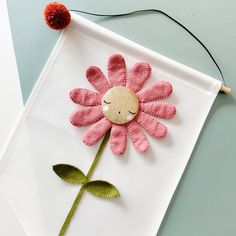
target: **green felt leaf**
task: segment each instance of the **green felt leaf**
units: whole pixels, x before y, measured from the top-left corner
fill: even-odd
[[[87,179],[87,178],[81,170],[71,165],[65,164],[58,164],[53,166],[53,169],[56,174],[57,175],[63,180],[66,182],[76,184],[82,184],[86,183]]]
[[[94,180],[96,181],[91,181],[86,183],[83,185],[86,190],[92,194],[98,197],[105,198],[116,198],[120,197],[120,194],[118,190],[115,186],[110,183],[106,181],[100,180]]]

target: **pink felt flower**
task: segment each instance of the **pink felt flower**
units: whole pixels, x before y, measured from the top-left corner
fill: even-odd
[[[111,128],[110,141],[110,148],[115,155],[120,155],[125,152],[127,143],[127,134],[129,134],[131,140],[136,150],[141,153],[149,150],[149,142],[143,130],[144,130],[156,139],[164,138],[167,133],[167,128],[155,118],[170,119],[176,114],[176,108],[173,104],[155,101],[169,97],[172,92],[172,85],[165,81],[158,81],[144,88],[143,87],[145,83],[149,78],[151,74],[151,68],[149,64],[145,62],[137,62],[127,74],[125,61],[122,55],[116,54],[110,57],[108,63],[108,80],[98,67],[92,66],[87,69],[86,76],[88,80],[97,91],[96,92],[83,88],[79,88],[73,89],[70,93],[70,97],[74,103],[84,106],[77,109],[71,114],[70,119],[71,123],[78,127],[94,124],[88,129],[83,136],[83,142],[87,145],[92,145],[98,142],[105,134]]]

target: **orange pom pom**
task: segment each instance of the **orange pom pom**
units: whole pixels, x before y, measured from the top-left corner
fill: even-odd
[[[58,2],[52,2],[45,7],[44,12],[44,17],[47,25],[51,28],[55,30],[61,30],[68,26],[71,20],[71,16],[69,10],[62,4]]]

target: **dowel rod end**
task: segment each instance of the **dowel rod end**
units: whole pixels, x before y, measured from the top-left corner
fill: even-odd
[[[224,85],[222,85],[220,89],[220,91],[226,94],[230,94],[231,92],[231,88],[227,87]]]

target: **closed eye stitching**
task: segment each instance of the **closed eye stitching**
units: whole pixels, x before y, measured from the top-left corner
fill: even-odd
[[[103,99],[104,103],[109,104],[111,104],[111,102],[108,102],[104,100]]]
[[[134,113],[130,111],[129,112],[130,114],[135,115],[136,113],[134,111]]]

